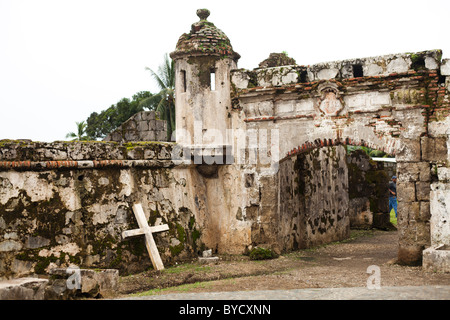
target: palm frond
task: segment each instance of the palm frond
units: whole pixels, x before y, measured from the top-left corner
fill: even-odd
[[[166,88],[174,88],[175,83],[174,66],[174,61],[170,59],[168,55],[166,53],[165,55],[163,64],[158,67],[158,72],[153,71],[151,68],[147,67],[145,69],[149,71],[156,82],[159,88],[162,90]]]
[[[150,71],[151,75],[154,79],[156,82],[158,86],[161,90],[165,88],[165,84],[163,80],[159,77],[158,73],[154,72],[151,68],[146,67],[145,69],[149,71]]]
[[[147,108],[150,110],[155,110],[162,97],[161,92],[150,97],[144,99],[139,102],[139,105],[143,107]]]

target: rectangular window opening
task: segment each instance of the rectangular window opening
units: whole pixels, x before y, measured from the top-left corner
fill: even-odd
[[[182,86],[181,84],[182,92],[186,92],[186,72],[185,70],[181,70],[181,78]]]
[[[300,82],[303,83],[307,82],[307,71],[301,71],[300,74]]]
[[[363,69],[362,65],[354,65],[352,66],[353,70],[353,75],[356,79],[358,77],[362,77],[364,76],[363,73]]]
[[[215,83],[216,85],[215,73],[215,69],[211,69],[210,72],[210,87],[211,91],[212,91],[216,90],[216,86]]]

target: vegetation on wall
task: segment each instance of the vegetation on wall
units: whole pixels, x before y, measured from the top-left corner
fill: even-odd
[[[103,139],[108,134],[114,130],[136,113],[144,110],[144,108],[139,102],[154,95],[148,91],[141,91],[132,96],[132,100],[127,98],[123,98],[115,104],[104,110],[99,113],[93,111],[86,121],[87,126],[86,129],[86,134],[89,140]],[[149,106],[146,107],[150,110],[154,110]]]
[[[174,61],[169,58],[167,54],[164,57],[164,62],[158,68],[157,73],[148,67],[145,69],[149,71],[160,89],[160,92],[149,97],[141,100],[139,104],[141,107],[145,107],[151,110],[157,111],[162,119],[167,121],[168,135],[169,139],[175,128],[175,99],[174,95],[175,87],[175,72]]]
[[[92,112],[86,120],[81,122],[76,122],[77,128],[77,132],[71,132],[66,135],[66,138],[72,138],[79,141],[94,140],[102,139],[121,125],[136,113],[147,110],[154,110],[158,112],[161,119],[167,120],[168,136],[170,137],[175,128],[175,102],[174,94],[175,82],[174,63],[166,54],[163,62],[159,67],[157,73],[149,68],[145,68],[150,72],[160,89],[160,92],[154,94],[149,91],[140,91],[133,95],[131,99],[127,98],[123,98],[108,108],[100,112]]]
[[[347,154],[351,154],[353,151],[357,150],[361,150],[371,157],[390,158],[395,157],[380,150],[374,149],[368,148],[370,147],[360,146],[354,146],[348,145],[346,146]]]

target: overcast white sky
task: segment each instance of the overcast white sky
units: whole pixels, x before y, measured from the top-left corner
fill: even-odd
[[[386,54],[442,49],[444,58],[450,58],[450,0],[395,0],[355,1],[351,0],[243,1],[211,1],[183,0],[161,1],[137,0],[0,0],[0,139],[29,139],[40,141],[66,140],[65,134],[76,129],[75,122],[84,121],[93,111],[100,112],[124,97],[130,98],[138,91],[158,91],[145,67],[156,70],[164,55],[173,51],[180,35],[189,31],[192,23],[197,21],[196,8],[208,8],[211,12],[209,20],[228,35],[234,48],[241,56],[238,68],[253,69],[272,52],[286,51],[298,64],[305,65],[328,61],[368,57]]]

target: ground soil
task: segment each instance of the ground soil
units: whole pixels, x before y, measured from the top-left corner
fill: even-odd
[[[353,230],[349,239],[319,247],[301,250],[281,255],[276,259],[256,261],[251,260],[246,256],[219,256],[220,260],[216,263],[203,264],[197,261],[169,267],[162,271],[150,271],[120,278],[119,293],[120,297],[131,294],[161,294],[181,292],[198,292],[287,289],[348,287],[365,287],[370,276],[367,272],[368,266],[375,265],[380,268],[381,286],[450,285],[450,274],[423,270],[422,267],[401,266],[396,263],[398,240],[396,231],[366,230]]]

